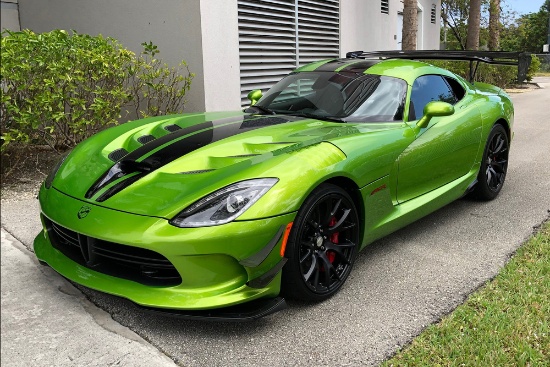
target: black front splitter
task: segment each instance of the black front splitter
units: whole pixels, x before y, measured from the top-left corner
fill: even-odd
[[[237,305],[219,309],[199,310],[180,310],[155,308],[136,305],[137,307],[153,314],[190,320],[244,322],[258,319],[279,311],[285,309],[287,306],[285,299],[281,297],[267,299],[261,299]]]

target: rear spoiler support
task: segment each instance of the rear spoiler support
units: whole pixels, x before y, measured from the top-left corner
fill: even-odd
[[[531,62],[531,54],[524,52],[481,51],[424,50],[402,51],[396,50],[394,51],[376,51],[372,52],[354,51],[346,53],[346,58],[357,58],[414,59],[450,60],[469,61],[470,63],[469,80],[473,82],[480,62],[491,64],[518,66],[518,73],[517,78],[519,83],[526,79],[528,69]]]

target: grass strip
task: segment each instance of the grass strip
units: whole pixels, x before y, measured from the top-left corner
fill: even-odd
[[[524,367],[550,366],[550,222],[546,222],[537,233],[525,244],[519,248],[517,252],[497,276],[485,286],[470,295],[466,302],[436,324],[432,325],[414,339],[410,345],[382,364],[383,367],[400,366],[516,366]]]

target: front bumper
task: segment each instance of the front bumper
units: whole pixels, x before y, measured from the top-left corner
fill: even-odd
[[[178,228],[170,225],[166,219],[137,215],[106,208],[70,197],[54,189],[43,189],[39,195],[45,229],[35,238],[34,247],[37,257],[65,277],[77,283],[96,290],[126,298],[146,308],[159,308],[173,310],[206,310],[232,306],[264,298],[275,298],[280,292],[280,271],[285,260],[280,255],[283,228],[294,219],[296,212],[276,217],[250,221],[234,222],[219,226],[198,228]],[[78,238],[91,238],[102,243],[126,246],[131,249],[139,248],[153,251],[167,258],[182,278],[180,284],[167,286],[142,284],[141,282],[103,273],[85,259],[74,261],[52,244],[51,222],[78,233]]]

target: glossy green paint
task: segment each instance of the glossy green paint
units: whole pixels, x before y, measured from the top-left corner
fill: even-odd
[[[158,117],[130,122],[102,132],[75,148],[59,169],[50,189],[42,188],[39,195],[42,213],[51,220],[79,233],[124,245],[146,248],[162,254],[172,262],[182,276],[182,284],[171,287],[151,287],[99,273],[74,263],[52,247],[45,230],[35,240],[35,255],[66,277],[88,287],[127,298],[139,304],[154,307],[195,310],[223,307],[265,297],[275,297],[280,292],[280,274],[262,289],[251,288],[246,283],[263,275],[280,261],[281,239],[258,266],[247,267],[238,263],[262,251],[282,227],[293,221],[298,210],[309,194],[324,181],[352,183],[356,205],[363,215],[361,248],[375,240],[459,198],[476,179],[488,134],[494,124],[500,121],[511,133],[513,124],[513,107],[503,90],[487,85],[473,85],[447,71],[423,63],[404,60],[387,60],[370,67],[364,73],[398,77],[409,83],[404,122],[374,123],[342,123],[305,119],[243,132],[197,149],[159,168],[103,202],[96,201],[101,192],[89,199],[83,197],[91,185],[114,164],[107,156],[121,147],[131,152],[140,147],[139,136],[150,135],[159,138],[168,134],[165,126],[174,125],[184,128],[210,121],[219,121],[212,133],[239,123],[239,118],[248,115],[240,111],[221,113],[190,114]],[[234,221],[223,225],[198,228],[179,228],[167,222],[197,200],[228,185],[244,180],[270,177],[280,180],[266,194]],[[466,96],[454,106],[439,102],[428,105],[422,118],[409,122],[407,113],[412,84],[417,77],[428,74],[442,74],[456,78],[466,89]],[[332,60],[323,60],[300,68],[297,72],[309,72],[326,65]],[[89,215],[80,220],[76,214],[84,204],[91,208]],[[206,170],[198,175],[181,173]]]
[[[82,234],[117,243],[154,250],[169,259],[181,275],[182,284],[172,287],[149,287],[130,281],[116,278],[90,270],[69,260],[50,245],[45,230],[36,238],[34,246],[37,257],[46,262],[65,277],[91,288],[127,298],[139,304],[155,307],[196,309],[225,306],[265,296],[276,296],[280,290],[277,278],[264,288],[256,289],[248,287],[246,283],[271,269],[280,259],[280,241],[266,259],[256,267],[248,268],[239,264],[239,261],[253,255],[269,243],[280,228],[293,220],[295,213],[260,220],[234,222],[221,226],[197,228],[178,228],[167,224],[165,219],[137,215],[110,209],[70,197],[54,189],[42,189],[39,196],[42,212],[51,220]],[[77,214],[82,205],[92,208],[85,218],[79,219]]]
[[[455,113],[454,106],[446,102],[438,101],[434,101],[427,104],[424,109],[423,115],[417,123],[416,126],[422,129],[428,127],[430,120],[434,117],[449,116]]]
[[[252,90],[252,91],[248,93],[247,97],[250,101],[250,105],[252,106],[256,104],[259,99],[261,99],[262,95],[262,91],[260,90]]]

